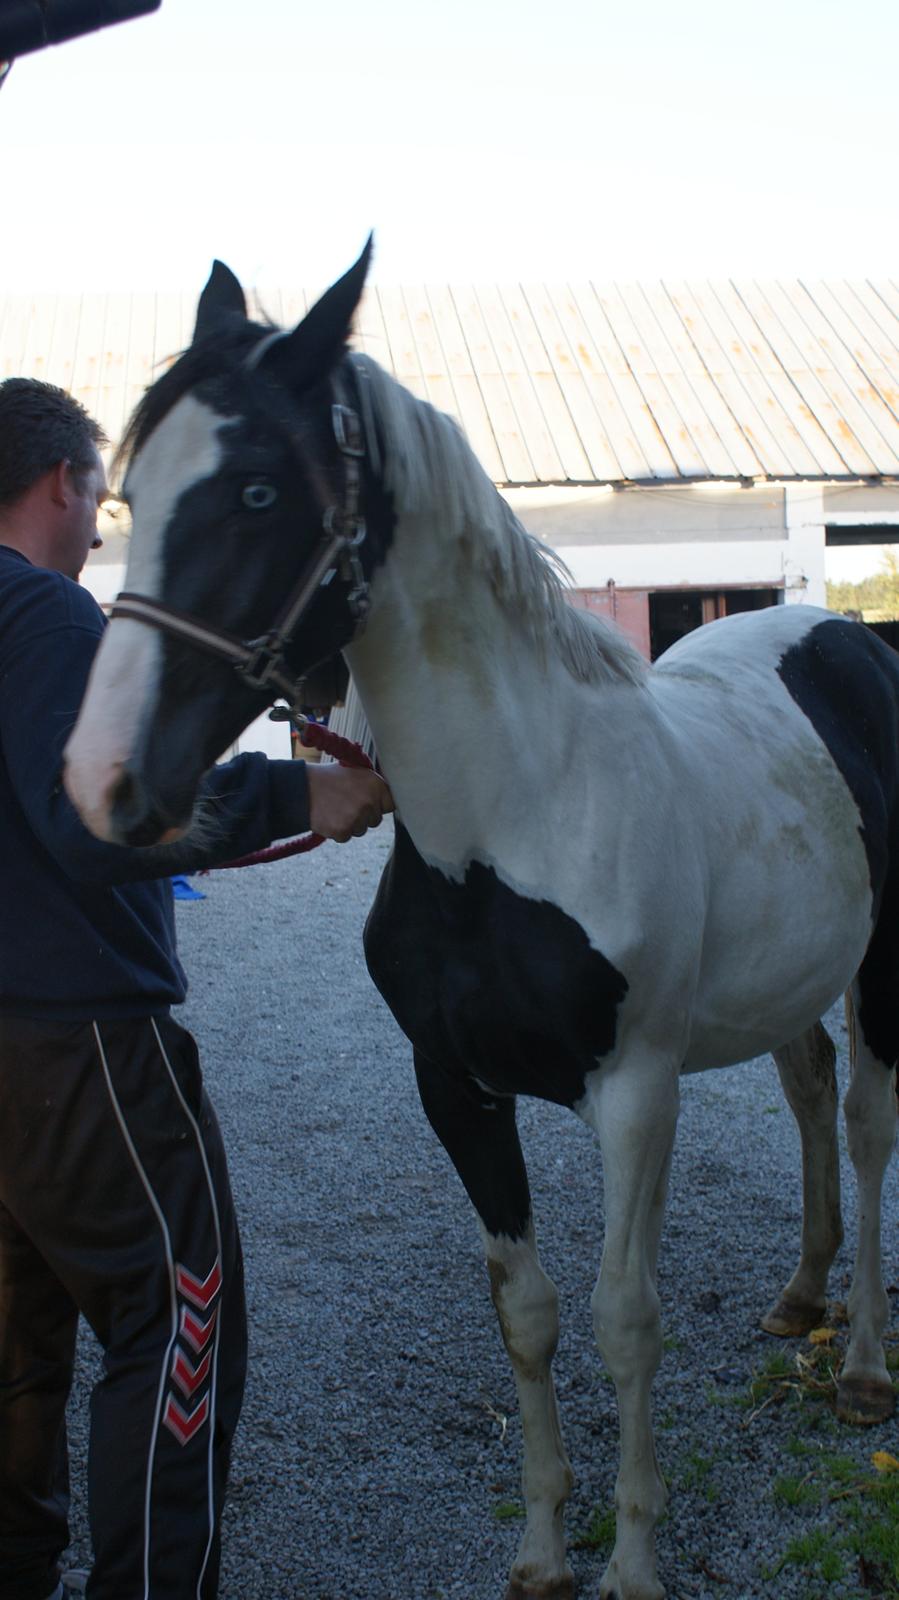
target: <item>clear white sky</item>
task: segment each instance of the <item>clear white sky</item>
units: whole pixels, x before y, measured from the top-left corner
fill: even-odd
[[[666,0],[245,0],[164,0],[158,13],[19,60],[0,96],[0,289],[202,285],[212,255],[223,257],[246,282],[325,284],[350,264],[371,226],[377,231],[376,276],[391,282],[768,274],[893,276],[899,268],[896,163],[898,0]]]

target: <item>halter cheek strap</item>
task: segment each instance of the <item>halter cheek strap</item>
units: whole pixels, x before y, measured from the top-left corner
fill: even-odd
[[[362,510],[362,464],[368,444],[369,460],[379,470],[380,460],[366,377],[362,368],[351,362],[358,387],[362,416],[342,399],[335,399],[330,409],[334,437],[345,461],[344,504],[329,506],[323,517],[323,541],[306,566],[273,627],[258,639],[248,641],[155,599],[123,590],[110,609],[110,617],[131,619],[175,635],[207,653],[229,662],[247,687],[285,697],[292,709],[302,704],[303,680],[294,678],[285,659],[294,632],[319,589],[328,586],[338,574],[350,586],[346,601],[359,633],[369,608],[370,595],[359,553],[367,532]],[[246,366],[256,366],[265,349],[285,335],[277,329],[254,346]]]

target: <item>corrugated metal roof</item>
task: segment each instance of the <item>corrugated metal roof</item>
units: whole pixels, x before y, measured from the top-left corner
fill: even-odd
[[[490,476],[504,486],[543,484],[669,483],[717,479],[899,479],[899,283],[886,280],[817,282],[729,280],[649,283],[367,288],[357,318],[355,341],[417,394],[458,418]],[[71,389],[98,418],[114,441],[147,384],[191,337],[196,294],[95,294],[0,298],[0,376],[32,373]],[[315,295],[303,289],[284,289],[263,294],[264,312],[286,325],[300,318]]]

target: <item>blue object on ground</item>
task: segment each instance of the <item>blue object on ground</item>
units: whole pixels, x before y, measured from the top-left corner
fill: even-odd
[[[173,875],[171,879],[174,898],[176,899],[193,901],[205,899],[206,895],[202,892],[194,888],[187,877],[183,875]]]

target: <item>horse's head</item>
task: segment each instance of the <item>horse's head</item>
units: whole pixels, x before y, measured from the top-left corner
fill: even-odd
[[[96,660],[82,711],[66,752],[66,787],[87,825],[103,839],[145,845],[178,835],[190,818],[200,776],[268,703],[291,691],[297,679],[351,641],[364,605],[371,550],[356,540],[365,527],[358,515],[364,437],[346,341],[368,268],[371,240],[359,260],[292,331],[282,332],[249,321],[241,286],[227,268],[217,262],[201,297],[192,345],[147,393],[132,419],[121,452],[128,466],[122,489],[132,511],[133,531],[125,592],[117,603]]]

